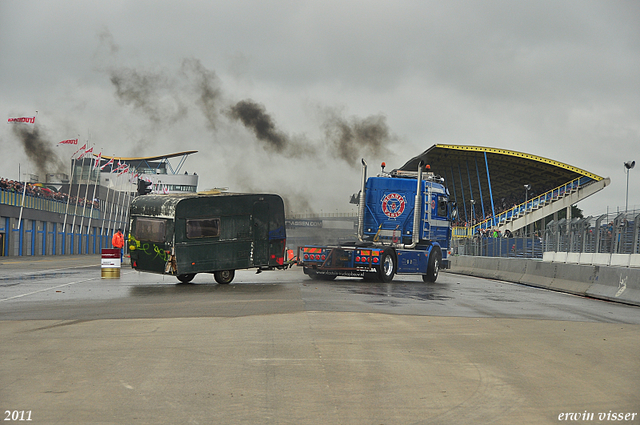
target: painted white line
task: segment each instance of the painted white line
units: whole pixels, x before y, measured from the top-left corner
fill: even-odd
[[[0,302],[11,300],[24,297],[51,290],[69,286],[85,282],[101,279],[101,275],[100,277],[95,277],[77,281],[59,285],[52,287],[46,288],[31,292],[14,296],[8,298],[0,299]],[[123,273],[128,274],[133,272]]]

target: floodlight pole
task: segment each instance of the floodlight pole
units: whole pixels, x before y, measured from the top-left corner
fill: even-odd
[[[471,206],[471,214],[472,218],[471,219],[471,223],[472,227],[475,225],[476,219],[474,206],[475,204],[475,200],[473,199],[470,200]]]
[[[627,170],[626,174],[627,174],[626,185],[626,189],[625,208],[625,214],[627,213],[628,209],[628,196],[629,178],[629,170]]]
[[[524,184],[525,192],[524,214],[525,227],[524,234],[526,235],[528,231],[527,227],[528,225],[527,210],[528,196],[528,192],[531,188],[531,185],[527,184]]]
[[[629,175],[630,171],[635,165],[635,161],[628,161],[624,163],[624,164],[626,171],[627,177],[626,188],[625,209],[625,214],[627,213],[628,209],[628,195],[629,179]]]

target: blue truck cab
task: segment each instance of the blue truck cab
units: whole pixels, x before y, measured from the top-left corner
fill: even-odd
[[[425,282],[435,282],[440,269],[449,268],[448,255],[452,233],[451,223],[456,217],[455,204],[449,201],[449,194],[444,184],[444,179],[431,173],[421,162],[415,172],[395,170],[390,173],[383,172],[376,177],[366,178],[367,164],[363,159],[362,183],[359,200],[357,241],[339,246],[308,246],[300,247],[299,257],[305,274],[315,279],[333,279],[337,276],[375,277],[384,282],[390,282],[396,274],[420,274]]]

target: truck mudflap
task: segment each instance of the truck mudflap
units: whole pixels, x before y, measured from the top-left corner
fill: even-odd
[[[311,277],[320,276],[334,278],[338,276],[349,277],[356,277],[361,278],[365,276],[365,271],[349,270],[328,270],[318,269],[310,267],[304,267],[303,272],[307,275]]]

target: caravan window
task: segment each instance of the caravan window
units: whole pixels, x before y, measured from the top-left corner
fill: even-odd
[[[135,238],[140,241],[146,241],[160,243],[165,242],[165,220],[158,219],[142,218],[136,218]]]
[[[198,238],[217,237],[219,236],[220,220],[219,218],[213,218],[209,219],[186,219],[186,235],[188,239]]]

